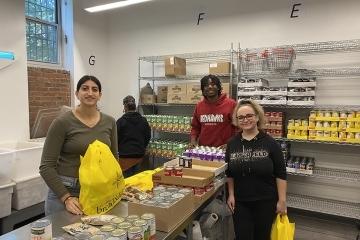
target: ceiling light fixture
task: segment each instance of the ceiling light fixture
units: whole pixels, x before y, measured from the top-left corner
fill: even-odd
[[[130,5],[145,2],[150,1],[152,0],[123,0],[125,1],[121,1],[112,3],[103,4],[95,6],[85,8],[85,10],[91,12],[95,12],[107,10],[117,8],[124,7]],[[86,2],[85,0],[84,3]],[[97,1],[100,2],[102,1]]]

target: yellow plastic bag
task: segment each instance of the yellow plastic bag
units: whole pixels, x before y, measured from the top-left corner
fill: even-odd
[[[139,173],[135,175],[125,179],[125,187],[131,186],[135,186],[144,191],[147,190],[152,190],[153,186],[152,177],[153,174],[162,170],[164,168],[157,168],[153,170],[147,170]]]
[[[295,227],[295,223],[290,223],[287,215],[280,216],[282,215],[278,214],[277,216],[271,232],[271,240],[292,240],[294,239]]]
[[[110,210],[121,201],[122,194],[125,186],[125,182],[123,176],[122,171],[118,162],[113,155],[109,147],[105,144],[97,140],[96,140],[91,144],[89,146],[84,157],[80,156],[81,164],[79,170],[79,181],[81,186],[80,191],[79,201],[82,206],[84,214],[89,215],[93,215],[104,214]]]

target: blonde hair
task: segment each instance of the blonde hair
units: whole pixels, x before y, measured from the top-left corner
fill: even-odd
[[[256,115],[258,115],[259,120],[257,123],[257,128],[261,131],[265,123],[265,117],[263,108],[257,103],[254,100],[250,99],[245,99],[239,101],[233,112],[232,119],[232,124],[238,128],[239,128],[238,120],[237,117],[237,113],[238,109],[244,106],[248,106],[252,108],[254,111]]]

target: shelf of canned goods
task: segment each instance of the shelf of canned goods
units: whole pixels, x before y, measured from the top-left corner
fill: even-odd
[[[328,199],[301,195],[289,193],[287,195],[287,205],[294,208],[311,211],[317,212],[346,217],[357,219],[360,219],[360,204],[356,203],[352,203],[343,201]]]

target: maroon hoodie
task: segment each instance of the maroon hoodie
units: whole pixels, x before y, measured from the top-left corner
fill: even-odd
[[[226,97],[226,93],[222,93],[219,97],[217,101],[213,103],[209,101],[205,98],[196,105],[194,112],[193,118],[191,124],[191,132],[190,137],[197,139],[200,135],[199,142],[199,146],[206,146],[217,147],[227,143],[230,138],[236,134],[236,128],[232,124],[232,117],[233,111],[237,104],[235,100]]]

